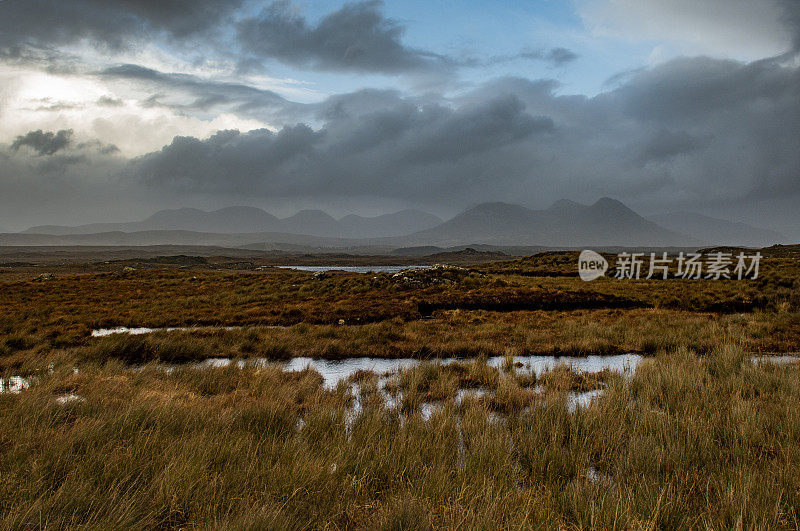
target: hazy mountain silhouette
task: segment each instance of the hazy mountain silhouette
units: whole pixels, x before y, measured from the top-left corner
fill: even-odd
[[[370,218],[354,215],[348,215],[339,220],[343,236],[354,238],[374,238],[384,236],[402,236],[437,226],[444,222],[439,217],[423,211],[411,209],[401,211]]]
[[[338,236],[338,224],[337,220],[325,212],[318,210],[302,210],[294,215],[285,219],[281,220],[281,229],[285,232],[308,235],[325,236]]]
[[[668,229],[685,234],[690,234],[705,244],[712,245],[736,245],[758,247],[766,246],[786,242],[787,238],[783,235],[774,231],[749,225],[745,223],[733,222],[690,212],[676,212],[666,214],[647,216],[650,220]]]
[[[562,199],[545,210],[535,210],[507,203],[484,203],[471,208],[439,226],[413,234],[408,238],[420,245],[457,245],[469,242],[502,245],[580,246],[587,245],[622,246],[692,246],[700,242],[695,238],[666,229],[644,218],[620,202],[609,198],[603,198],[589,206]]]
[[[258,208],[237,206],[209,212],[191,208],[163,210],[139,222],[85,225],[77,227],[44,226],[31,228],[20,234],[4,235],[0,244],[11,245],[68,245],[151,245],[178,244],[270,247],[279,244],[298,246],[358,248],[370,247],[389,248],[455,248],[459,246],[550,247],[659,247],[674,246],[697,247],[707,245],[766,245],[785,241],[784,237],[776,232],[691,213],[677,213],[646,219],[617,200],[603,198],[589,206],[564,199],[541,211],[512,204],[495,202],[475,205],[445,222],[430,214],[414,210],[407,210],[375,217],[349,215],[338,220],[321,210],[303,210],[292,216],[280,219]]]
[[[72,235],[117,232],[129,233],[147,231],[191,231],[207,233],[232,234],[275,232],[315,236],[342,238],[374,238],[404,235],[441,224],[442,220],[434,215],[416,210],[409,210],[373,217],[349,215],[339,220],[320,210],[303,210],[290,217],[281,219],[259,208],[240,206],[233,206],[210,212],[192,208],[185,208],[162,210],[139,222],[89,224],[73,227],[49,225],[33,227],[24,231],[25,234]]]

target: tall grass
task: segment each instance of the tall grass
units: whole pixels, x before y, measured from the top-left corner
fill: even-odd
[[[119,362],[85,365],[78,374],[60,366],[19,395],[0,395],[0,529],[87,527],[102,528],[406,528],[411,526],[625,528],[796,528],[800,493],[800,371],[796,366],[753,365],[742,351],[728,345],[702,356],[679,348],[642,363],[631,378],[607,377],[594,383],[606,391],[586,408],[570,409],[566,392],[590,384],[561,367],[542,375],[536,384],[553,388],[543,394],[533,393],[523,371],[496,371],[481,364],[421,365],[400,376],[400,392],[440,403],[428,420],[415,408],[386,409],[375,376],[359,374],[363,394],[361,415],[350,419],[351,390],[347,384],[329,391],[315,372],[284,373],[276,368],[176,369],[168,373],[155,364],[133,372]],[[451,389],[474,384],[494,389],[494,395],[455,401]],[[60,403],[57,396],[76,394],[80,399]]]

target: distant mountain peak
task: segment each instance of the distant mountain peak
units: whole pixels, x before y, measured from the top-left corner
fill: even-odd
[[[335,222],[335,219],[327,213],[321,210],[313,209],[304,209],[299,211],[295,214],[283,219],[298,219],[302,218],[307,219],[334,220]]]
[[[602,197],[590,206],[597,208],[615,209],[619,209],[630,210],[630,208],[620,201],[609,197]]]
[[[550,211],[561,210],[571,210],[583,208],[587,208],[586,205],[567,199],[560,199],[546,209]]]
[[[499,245],[545,245],[568,246],[601,245],[629,246],[652,245],[691,245],[697,242],[692,237],[671,231],[647,220],[619,201],[611,198],[601,198],[589,207],[565,199],[544,210],[533,210],[520,205],[498,202],[485,203],[472,207],[439,226],[413,235],[417,244],[452,246],[468,243]]]

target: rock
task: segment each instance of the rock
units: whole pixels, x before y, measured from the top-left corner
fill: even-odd
[[[343,325],[345,324],[345,320],[343,319],[339,319],[338,322],[339,325]]]
[[[316,271],[311,277],[317,280],[322,280],[326,279],[330,277],[329,273],[325,271]]]
[[[125,266],[123,269],[124,272],[128,272],[135,271],[137,270],[133,267],[129,266]]]
[[[35,281],[39,281],[52,280],[55,276],[51,273],[43,273],[32,279]]]

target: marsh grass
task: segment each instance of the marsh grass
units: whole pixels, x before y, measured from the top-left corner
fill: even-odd
[[[566,312],[517,312],[507,313],[456,310],[438,313],[435,320],[406,321],[398,319],[360,325],[316,325],[304,323],[285,328],[256,326],[233,330],[206,328],[193,331],[162,331],[135,336],[116,334],[99,338],[87,338],[80,346],[54,348],[45,340],[19,334],[6,340],[17,349],[0,356],[0,368],[17,373],[41,371],[52,363],[65,363],[69,358],[79,362],[100,362],[115,359],[135,365],[156,361],[167,363],[193,361],[216,357],[284,360],[298,356],[332,359],[363,357],[435,359],[440,358],[471,358],[501,356],[548,355],[584,356],[629,353],[653,354],[685,346],[700,353],[710,353],[722,342],[734,342],[753,352],[791,352],[800,350],[800,317],[794,313],[762,313],[723,315],[665,310],[643,309],[639,310],[582,310]]]
[[[399,279],[389,274],[362,275],[336,272],[321,280],[308,273],[287,270],[239,271],[152,269],[130,272],[97,272],[87,265],[84,273],[57,277],[45,283],[8,277],[0,278],[0,369],[37,371],[68,356],[81,361],[122,360],[130,364],[200,360],[207,357],[258,357],[281,360],[296,356],[335,358],[360,357],[468,358],[505,355],[602,355],[634,352],[647,354],[684,347],[708,354],[721,342],[734,338],[749,351],[800,352],[800,278],[795,257],[765,257],[761,277],[755,281],[619,281],[604,278],[588,284],[564,273],[574,268],[574,253],[543,253],[527,259],[483,266],[477,269],[444,268],[415,272]],[[92,329],[112,327],[206,327],[191,331],[159,332],[143,337],[91,337]],[[239,325],[241,330],[225,330],[221,327]]]
[[[606,375],[592,379],[561,366],[540,375],[537,384],[546,390],[540,394],[523,384],[522,370],[498,371],[481,361],[448,365],[424,364],[402,372],[398,390],[420,402],[436,398],[439,405],[428,420],[415,408],[386,408],[377,375],[364,372],[330,390],[313,370],[285,374],[277,367],[177,368],[168,372],[155,363],[133,371],[120,362],[85,364],[76,375],[69,367],[57,367],[19,395],[0,395],[0,527],[7,529],[34,527],[262,528],[452,526],[479,527],[757,528],[796,527],[800,494],[800,372],[796,366],[753,365],[741,350],[728,345],[701,357],[684,348],[666,352],[642,363],[630,379]],[[585,389],[588,381],[605,389],[589,406],[572,410],[566,401],[569,390]],[[476,382],[494,392],[456,403],[452,390]],[[359,386],[361,413],[348,422],[354,382]],[[61,404],[54,399],[69,392],[83,399]]]
[[[291,271],[248,272],[168,270],[81,274],[37,284],[16,276],[0,283],[0,376],[30,375],[31,387],[17,394],[0,394],[0,529],[51,528],[385,528],[738,528],[800,528],[800,365],[752,364],[750,351],[800,352],[799,278],[795,258],[767,264],[758,282],[618,282],[600,279],[588,286],[572,276],[573,255],[561,253],[473,270],[421,273],[403,283],[389,275],[334,274],[324,280]],[[283,360],[292,357],[414,357],[426,361],[390,377],[362,370],[330,390],[314,370],[286,373],[275,364],[200,368],[195,362],[210,358]],[[616,354],[632,352],[650,355],[632,375],[578,373],[564,364],[538,375],[516,364],[514,356]],[[119,326],[247,325],[239,330],[212,329],[90,338],[92,328]],[[585,391],[603,391],[587,405],[575,408],[573,396]],[[505,356],[499,368],[487,364],[489,356]],[[422,309],[434,319],[420,319]]]

